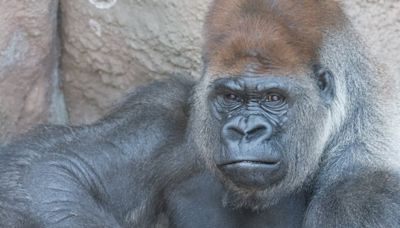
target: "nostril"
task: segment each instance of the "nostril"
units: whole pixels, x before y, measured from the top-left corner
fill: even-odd
[[[239,140],[245,136],[245,132],[242,130],[240,128],[231,126],[226,129],[226,133],[225,136],[230,139],[235,140]]]
[[[255,135],[261,133],[263,133],[267,131],[267,128],[264,126],[258,126],[246,132],[247,135],[252,136],[250,135]]]
[[[243,131],[240,129],[235,127],[231,127],[227,130],[229,130],[243,136],[245,135],[244,131]]]

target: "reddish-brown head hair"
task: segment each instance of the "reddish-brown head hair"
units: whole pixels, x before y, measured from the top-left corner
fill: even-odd
[[[298,71],[318,58],[318,50],[321,44],[324,30],[339,25],[345,16],[337,2],[333,0],[215,0],[211,6],[205,25],[205,41],[204,58],[210,70],[217,74],[240,75],[246,73],[264,74],[273,73],[292,73]]]

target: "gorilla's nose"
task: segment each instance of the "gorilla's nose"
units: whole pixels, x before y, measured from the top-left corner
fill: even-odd
[[[222,134],[223,138],[228,141],[239,141],[243,139],[249,141],[253,141],[266,140],[270,138],[272,134],[272,126],[263,117],[259,116],[251,116],[246,118],[244,117],[235,118],[231,120],[223,127]]]

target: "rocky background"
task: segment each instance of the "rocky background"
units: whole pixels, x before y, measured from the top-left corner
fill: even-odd
[[[196,1],[190,0],[48,0],[35,1],[29,0],[10,1],[0,0],[0,142],[8,140],[17,133],[22,132],[40,123],[79,124],[92,122],[106,113],[112,104],[131,89],[155,79],[166,77],[172,73],[185,74],[189,77],[199,77],[201,67],[201,44],[202,24],[209,0]],[[400,75],[400,0],[347,0],[343,2],[356,28],[363,36],[371,51],[391,74]]]

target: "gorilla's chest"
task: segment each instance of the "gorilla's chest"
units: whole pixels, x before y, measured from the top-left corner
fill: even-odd
[[[283,200],[283,202],[267,211],[259,212],[259,213],[246,210],[233,210],[222,206],[222,198],[225,191],[219,181],[209,174],[204,173],[194,177],[181,184],[180,188],[171,195],[167,207],[170,215],[171,227],[178,228],[205,228],[209,227],[230,228],[236,228],[283,227],[301,227],[302,222],[306,206],[305,197],[298,196]]]

